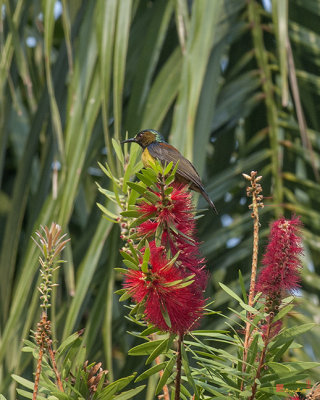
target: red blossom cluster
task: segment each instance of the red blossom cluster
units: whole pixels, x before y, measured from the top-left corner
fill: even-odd
[[[194,274],[198,285],[201,290],[205,290],[207,279],[207,273],[205,270],[205,259],[201,257],[199,250],[199,243],[196,239],[196,225],[194,215],[194,209],[191,199],[191,195],[186,185],[177,184],[173,184],[173,191],[164,204],[162,191],[154,193],[159,197],[159,201],[154,204],[150,204],[143,202],[137,207],[142,216],[149,218],[139,226],[137,230],[140,236],[154,237],[158,233],[160,227],[161,236],[160,241],[173,256],[180,252],[179,256],[180,268],[187,272]]]
[[[194,289],[194,282],[184,287],[183,282],[184,275],[181,272],[174,264],[172,265],[168,261],[164,246],[156,247],[154,241],[149,244],[151,253],[148,272],[145,273],[141,270],[128,270],[125,281],[124,287],[128,289],[134,301],[139,304],[144,303],[146,319],[164,331],[171,331],[177,333],[184,333],[192,328],[202,315],[204,301]],[[170,323],[165,319],[166,312],[169,317]]]
[[[194,210],[191,200],[191,195],[186,186],[173,184],[171,193],[165,195],[160,186],[158,192],[154,192],[160,199],[151,205],[148,201],[142,200],[138,206],[138,212],[144,221],[137,228],[137,235],[148,238],[150,251],[149,268],[147,272],[140,270],[129,270],[125,276],[124,286],[129,292],[134,301],[144,305],[145,315],[147,320],[164,331],[170,331],[176,333],[183,334],[196,326],[203,312],[204,303],[203,292],[206,286],[207,276],[205,269],[205,261],[200,255],[198,242],[195,238],[195,225]],[[175,263],[170,262],[176,255]]]
[[[260,273],[256,287],[257,292],[262,292],[269,302],[269,311],[276,311],[278,306],[280,305],[281,299],[285,296],[287,292],[291,292],[299,286],[301,263],[299,257],[302,252],[301,238],[298,234],[301,224],[300,219],[293,217],[290,221],[282,217],[272,224],[269,238],[269,242],[262,262],[264,266]]]

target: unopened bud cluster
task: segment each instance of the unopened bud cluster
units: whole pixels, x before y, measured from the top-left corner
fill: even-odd
[[[40,274],[42,280],[38,288],[41,294],[40,298],[41,302],[41,307],[46,310],[51,306],[50,302],[51,292],[53,287],[57,285],[52,282],[53,272],[59,267],[58,263],[64,262],[61,260],[57,260],[57,258],[67,243],[70,239],[63,240],[67,234],[61,235],[62,229],[57,223],[52,223],[50,229],[46,226],[41,228],[43,232],[37,231],[36,234],[38,241],[33,238],[34,241],[40,249],[42,254],[39,258],[40,266],[41,264]]]
[[[102,379],[104,379],[108,372],[108,371],[101,368],[102,364],[101,362],[97,363],[95,363],[91,366],[88,366],[88,361],[86,361],[83,366],[83,370],[88,374],[87,378],[87,382],[88,388],[91,394],[95,393],[99,384]],[[105,386],[109,383],[104,381],[103,386]]]
[[[51,321],[46,319],[48,318],[44,312],[41,319],[37,324],[37,330],[35,333],[35,337],[36,343],[40,346],[47,348],[52,345],[51,332]]]
[[[134,228],[130,228],[129,225],[128,218],[121,216],[117,218],[117,221],[119,225],[120,229],[120,238],[125,241],[128,242],[132,242],[131,237],[136,231],[136,229]]]
[[[250,181],[251,185],[247,187],[246,191],[247,197],[254,197],[258,207],[264,207],[263,200],[262,191],[262,187],[260,183],[259,183],[262,178],[262,176],[257,176],[257,171],[251,171],[250,176],[246,174],[242,174],[245,179],[249,181]],[[253,204],[252,204],[248,206],[250,207],[248,208],[253,208]]]

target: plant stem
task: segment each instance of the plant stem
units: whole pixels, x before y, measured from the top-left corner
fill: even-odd
[[[251,271],[251,276],[249,294],[248,304],[252,307],[254,303],[255,289],[256,275],[257,271],[258,255],[259,233],[259,214],[258,209],[263,206],[261,193],[262,191],[261,185],[258,183],[262,177],[257,177],[257,172],[252,170],[250,176],[246,175],[242,175],[251,182],[251,186],[247,188],[247,196],[252,198],[252,204],[248,207],[252,209],[252,217],[254,221],[253,242],[252,266]],[[250,330],[251,324],[250,322],[251,316],[248,312],[248,317],[249,321],[246,322],[245,336],[244,343],[243,360],[242,371],[245,372],[246,368],[246,362],[248,354],[249,344],[251,335],[250,334]],[[244,381],[241,382],[241,390],[245,389],[244,388]]]
[[[164,385],[162,389],[163,391],[163,396],[162,394],[161,398],[165,400],[170,400],[170,397],[168,387],[167,385]],[[155,362],[158,366],[159,365],[161,361],[160,356],[158,356],[159,357],[156,357]],[[154,334],[151,335],[152,340],[156,340],[157,338],[158,337]],[[163,370],[160,370],[159,373],[160,379],[162,378],[163,374]],[[158,397],[160,398],[160,396]]]
[[[181,377],[182,359],[181,352],[181,348],[183,340],[183,335],[181,334],[179,334],[178,343],[178,349],[176,365],[177,371],[175,387],[175,400],[179,400],[180,399],[180,395]]]
[[[252,393],[249,399],[250,400],[254,400],[257,388],[257,381],[259,380],[261,373],[265,360],[266,353],[269,342],[269,338],[272,324],[273,318],[269,318],[268,320],[268,324],[266,333],[266,337],[264,342],[264,346],[259,358],[259,362],[256,374],[252,388]]]
[[[254,219],[253,242],[252,266],[251,272],[251,276],[249,296],[248,302],[249,306],[253,306],[254,299],[255,293],[255,287],[258,257],[259,232],[259,219],[258,206],[257,195],[256,191],[252,191],[252,207],[253,211],[252,214],[252,218]]]
[[[164,385],[162,389],[164,394],[158,397],[165,400],[170,400],[170,397],[168,387],[167,385]],[[155,362],[157,365],[161,363],[160,356],[159,355],[157,358],[156,356]],[[164,371],[160,369],[159,374],[160,379],[162,378]]]
[[[39,353],[36,370],[35,377],[34,387],[32,400],[36,400],[39,386],[39,383],[42,365],[43,351],[43,343],[39,348]]]
[[[55,373],[58,387],[61,392],[64,392],[63,386],[61,380],[60,373],[59,373],[55,359],[54,351],[53,350],[51,345],[49,346],[48,347],[48,351],[51,361],[54,372]]]

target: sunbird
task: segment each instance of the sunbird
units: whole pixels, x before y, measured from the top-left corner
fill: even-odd
[[[145,167],[149,166],[151,161],[154,163],[155,159],[159,160],[164,165],[173,162],[174,167],[178,160],[179,161],[175,177],[175,181],[190,185],[190,189],[200,193],[206,200],[212,209],[217,213],[216,208],[205,189],[202,183],[199,175],[192,163],[188,160],[173,146],[167,143],[161,134],[155,130],[151,129],[147,129],[139,132],[135,137],[123,141],[120,143],[130,143],[130,142],[139,144],[143,148],[142,157],[142,162]]]

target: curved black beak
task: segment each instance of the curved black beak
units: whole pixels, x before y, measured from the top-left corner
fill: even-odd
[[[136,139],[135,138],[132,138],[125,140],[121,142],[121,144],[133,142],[136,142]]]

